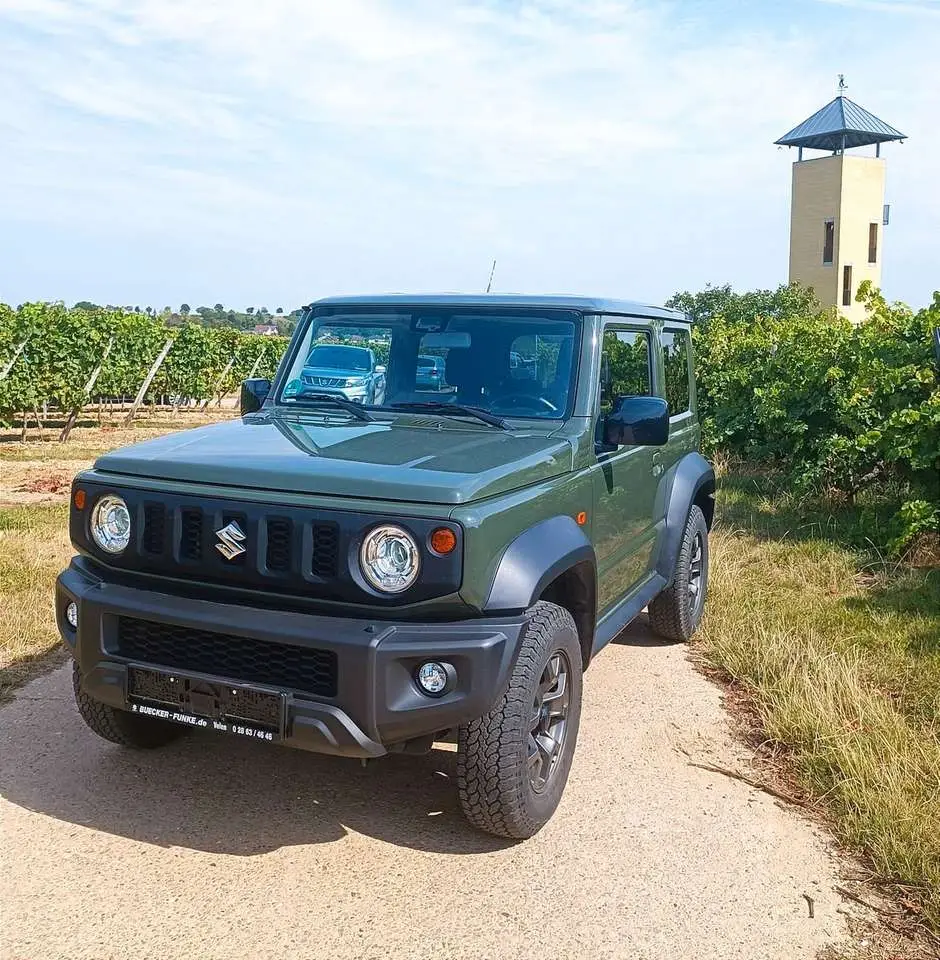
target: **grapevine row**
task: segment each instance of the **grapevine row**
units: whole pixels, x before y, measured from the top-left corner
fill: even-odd
[[[97,397],[134,398],[162,352],[166,354],[146,391],[147,399],[206,402],[230,392],[247,376],[272,377],[286,344],[286,338],[251,334],[227,327],[208,328],[193,322],[180,327],[168,327],[160,318],[117,310],[68,308],[60,303],[28,303],[14,309],[0,302],[0,421],[10,425],[16,417],[50,408],[70,414]]]

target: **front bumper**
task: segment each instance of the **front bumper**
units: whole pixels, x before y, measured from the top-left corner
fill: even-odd
[[[120,709],[129,709],[128,668],[133,666],[195,676],[171,663],[137,660],[123,656],[118,638],[120,617],[251,639],[262,649],[266,642],[332,652],[336,657],[336,696],[324,697],[289,688],[280,689],[285,703],[282,742],[291,747],[350,757],[378,757],[399,745],[449,730],[486,713],[505,687],[526,623],[524,616],[436,623],[415,623],[352,619],[266,609],[177,596],[108,583],[78,557],[58,578],[56,588],[56,619],[62,639],[79,666],[84,690],[90,697]],[[413,680],[418,664],[429,659],[445,661],[454,666],[457,678],[453,689],[436,700],[420,693]],[[197,679],[270,691],[268,684],[252,684],[250,677],[199,673]],[[78,629],[71,628],[64,614],[70,600],[78,607]]]

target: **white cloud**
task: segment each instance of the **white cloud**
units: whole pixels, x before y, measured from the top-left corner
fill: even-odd
[[[212,299],[256,295],[288,302],[340,287],[455,287],[474,282],[494,253],[508,285],[659,296],[709,280],[772,284],[785,278],[787,168],[770,143],[831,96],[835,68],[868,80],[879,105],[857,98],[911,135],[903,181],[892,169],[892,186],[911,207],[904,233],[921,237],[940,214],[937,198],[924,189],[938,140],[929,117],[938,97],[921,83],[930,46],[924,29],[891,34],[887,19],[872,56],[871,17],[824,2],[807,5],[818,12],[832,6],[832,26],[811,31],[793,23],[737,19],[738,8],[635,0],[493,0],[489,2],[248,0],[0,0],[0,134],[8,145],[0,160],[0,210],[33,233],[79,230],[93,247],[109,252],[108,233],[134,231],[142,254],[119,279],[90,271],[88,286],[119,282],[142,292],[98,295],[106,299]],[[204,291],[188,292],[152,258],[170,243],[189,250],[203,266]],[[43,289],[17,289],[16,296],[74,296],[51,263]],[[906,270],[903,295],[922,298],[933,279]],[[232,253],[239,235],[250,237],[253,255]],[[842,43],[838,65],[830,62],[833,36]],[[890,4],[931,9],[930,0]]]

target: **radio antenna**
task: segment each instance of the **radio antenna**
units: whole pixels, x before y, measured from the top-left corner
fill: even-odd
[[[496,259],[494,258],[491,269],[485,293],[490,293],[496,266]]]

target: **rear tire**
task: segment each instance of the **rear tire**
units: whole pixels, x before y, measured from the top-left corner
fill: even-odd
[[[569,611],[542,600],[530,608],[525,633],[507,689],[488,714],[458,729],[457,788],[463,813],[474,826],[491,834],[516,839],[530,838],[551,818],[560,802],[574,754],[580,718],[582,689],[582,658],[577,629]]]
[[[95,700],[86,694],[81,687],[81,674],[77,664],[73,660],[73,689],[78,710],[86,725],[96,734],[106,740],[120,745],[137,749],[155,749],[173,742],[186,732],[185,728],[157,718],[145,716],[118,709]]]
[[[688,516],[678,556],[672,584],[660,593],[649,605],[648,610],[650,623],[654,631],[665,638],[683,642],[689,640],[701,621],[707,592],[709,559],[708,548],[708,529],[703,513],[697,505],[693,505]]]

